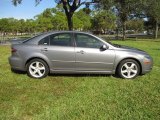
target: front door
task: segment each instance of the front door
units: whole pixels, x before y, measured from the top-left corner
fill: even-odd
[[[106,50],[102,50],[100,49],[102,45],[106,44],[96,38],[87,34],[83,34],[77,33],[76,35],[75,33],[76,48],[75,46],[76,62],[76,70],[79,71],[105,71],[109,72],[112,71],[114,63],[115,55],[115,54],[114,50],[110,49],[110,48]]]

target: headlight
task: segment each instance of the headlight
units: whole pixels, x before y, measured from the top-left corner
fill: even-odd
[[[151,58],[148,54],[146,57],[145,55],[143,60],[144,64],[151,64]]]

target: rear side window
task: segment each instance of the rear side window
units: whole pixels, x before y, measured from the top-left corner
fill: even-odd
[[[71,34],[67,33],[63,33],[61,34],[54,34],[50,36],[50,45],[61,46],[73,46],[72,41]]]
[[[49,45],[49,36],[46,37],[39,41],[39,45]]]

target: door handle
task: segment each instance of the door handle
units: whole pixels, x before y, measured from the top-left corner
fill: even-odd
[[[82,50],[78,51],[76,52],[82,54],[86,53]]]
[[[48,51],[48,49],[47,48],[43,48],[43,49],[40,50],[42,51]]]

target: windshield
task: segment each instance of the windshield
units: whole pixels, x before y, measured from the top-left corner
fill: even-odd
[[[104,39],[103,37],[99,36],[99,38],[100,38],[104,41],[105,41],[111,45],[115,47],[121,47],[121,45],[115,44],[111,42]]]

